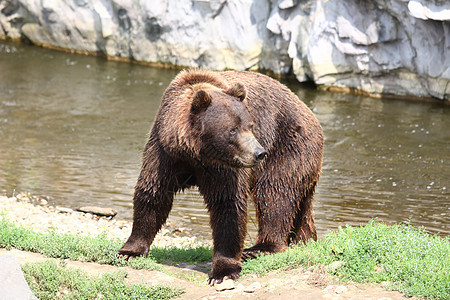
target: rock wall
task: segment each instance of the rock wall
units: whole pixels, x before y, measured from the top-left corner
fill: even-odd
[[[258,69],[269,70],[277,74],[288,74],[293,72],[299,81],[312,81],[320,85],[353,88],[375,94],[430,96],[442,99],[450,99],[450,4],[447,0],[323,0],[319,1],[297,0],[179,0],[175,1],[161,0],[0,0],[0,37],[16,39],[23,38],[39,45],[90,53],[101,53],[111,57],[122,58],[139,61],[187,66],[199,66],[212,69]]]

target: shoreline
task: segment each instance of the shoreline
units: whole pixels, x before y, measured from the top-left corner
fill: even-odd
[[[235,296],[244,296],[256,299],[268,298],[281,299],[294,295],[309,295],[311,299],[339,298],[344,299],[417,299],[416,296],[427,295],[431,298],[446,299],[445,288],[445,274],[441,259],[448,256],[448,241],[432,236],[409,225],[388,225],[372,222],[362,227],[346,227],[313,247],[297,247],[285,252],[272,256],[264,256],[257,260],[251,260],[245,264],[241,278],[230,285],[219,285],[213,288],[206,285],[206,274],[211,264],[199,259],[190,260],[176,258],[173,264],[164,262],[163,255],[157,263],[162,267],[155,270],[151,264],[148,269],[140,265],[127,267],[128,283],[146,283],[152,286],[160,284],[172,285],[175,283],[186,292],[180,298],[184,299],[229,298]],[[47,206],[45,197],[36,197],[25,193],[12,197],[0,196],[0,217],[12,223],[51,235],[65,233],[85,235],[105,234],[109,238],[126,239],[131,229],[131,222],[110,218],[98,217],[91,214],[71,211],[66,208]],[[64,258],[64,263],[83,270],[91,274],[99,274],[99,267],[106,272],[117,270],[124,266],[106,262],[111,257],[116,257],[115,246],[111,247],[101,242],[82,238],[72,241],[59,237],[50,237],[46,247],[40,248],[40,243],[35,243],[37,234],[31,234],[21,242],[18,248],[8,249],[13,244],[6,242],[1,254],[15,255],[21,264]],[[171,230],[170,224],[162,229],[155,239],[154,247],[195,247],[207,245],[180,228]],[[61,241],[70,249],[71,256],[60,252],[53,256],[54,250],[59,248]],[[10,235],[6,229],[6,240],[17,233]],[[84,250],[91,248],[94,244],[93,253]],[[349,269],[344,267],[350,264],[356,266]],[[50,249],[52,256],[44,254]],[[94,260],[79,259],[86,256]],[[83,245],[82,249],[76,249],[78,244]],[[42,250],[33,253],[34,248]],[[423,266],[417,272],[417,266]],[[385,249],[390,244],[393,248]],[[137,281],[129,280],[136,277]],[[373,258],[369,261],[367,255]],[[103,253],[106,248],[108,253]]]
[[[91,213],[85,213],[64,207],[49,205],[45,197],[39,197],[26,193],[20,193],[11,197],[4,195],[0,195],[0,218],[4,218],[14,223],[39,232],[47,232],[53,230],[58,233],[66,233],[95,236],[100,234],[104,234],[111,239],[118,239],[125,242],[131,233],[132,225],[131,221],[119,219],[112,217],[103,217],[95,215]],[[156,236],[151,247],[177,247],[181,248],[202,246],[206,246],[210,247],[212,243],[199,237],[192,235],[188,228],[178,226],[177,224],[168,220]]]

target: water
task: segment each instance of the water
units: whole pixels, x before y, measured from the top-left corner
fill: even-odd
[[[116,208],[120,218],[131,219],[133,188],[139,172],[143,147],[164,90],[178,71],[159,69],[124,63],[106,61],[100,58],[68,54],[7,42],[0,42],[0,189],[9,194],[22,191],[51,196],[51,204],[75,208],[85,205],[98,205]],[[375,99],[348,95],[319,92],[294,83],[288,83],[289,87],[315,112],[324,129],[325,145],[323,172],[317,191],[315,213],[318,231],[320,235],[345,224],[360,225],[375,217],[387,223],[411,222],[414,226],[423,226],[430,232],[448,235],[450,231],[450,203],[449,199],[450,179],[450,106],[439,103],[426,103],[386,99]],[[196,189],[177,195],[170,219],[192,229],[195,234],[210,236],[208,215]],[[249,240],[255,239],[256,226],[253,211],[249,223]]]

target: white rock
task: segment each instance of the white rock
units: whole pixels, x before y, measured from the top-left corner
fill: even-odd
[[[275,7],[271,12],[268,23],[273,34],[287,44],[288,53],[293,60],[293,69],[299,80],[311,78],[318,84],[353,87],[373,93],[390,93],[403,95],[432,96],[443,99],[449,99],[450,65],[450,56],[445,54],[450,43],[450,22],[425,22],[403,13],[406,10],[415,8],[419,5],[427,11],[423,14],[426,18],[438,20],[448,20],[448,12],[450,8],[450,1],[408,1],[392,0],[367,2],[363,5],[355,0],[349,1],[309,1],[306,5],[299,4],[288,11]],[[429,53],[426,55],[419,55],[419,53]],[[430,14],[431,10],[437,14]],[[301,34],[302,38],[296,37]]]
[[[111,208],[102,207],[94,206],[84,206],[79,208],[78,207],[78,211],[85,212],[83,213],[88,213],[101,216],[115,216],[117,213],[117,211]]]
[[[257,282],[254,282],[250,285],[246,287],[245,287],[243,291],[247,293],[254,293],[254,292],[262,287],[260,282],[256,281]]]
[[[74,211],[70,208],[57,206],[58,207],[55,207],[56,210],[61,213],[71,213]]]
[[[234,281],[231,279],[227,279],[222,281],[223,282],[214,286],[216,290],[217,291],[221,291],[230,290],[234,289]]]
[[[424,1],[409,1],[408,6],[409,13],[414,17],[425,20],[429,19],[441,21],[450,21],[450,6],[447,2],[447,8],[444,3],[442,6],[431,3],[420,3]]]
[[[0,263],[2,267],[0,270],[0,278],[2,279],[0,282],[0,295],[2,295],[2,299],[28,299],[32,300],[37,299],[32,292],[29,287],[25,279],[18,261],[15,256],[9,255],[5,255],[0,257]]]
[[[346,286],[339,286],[333,291],[337,294],[340,294],[346,292],[348,290]]]
[[[187,66],[199,66],[212,69],[267,69],[279,74],[293,72],[300,81],[312,80],[318,84],[352,87],[372,93],[385,93],[403,95],[430,96],[450,100],[450,58],[448,54],[450,42],[450,2],[439,0],[378,0],[361,2],[357,0],[338,1],[288,0],[271,1],[245,0],[226,1],[182,0],[178,1],[158,0],[149,1],[101,0],[16,0],[0,2],[0,36],[17,39],[22,36],[39,45],[48,45],[85,52],[103,53],[109,56],[129,58],[133,60]]]

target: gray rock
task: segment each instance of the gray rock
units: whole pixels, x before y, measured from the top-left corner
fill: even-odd
[[[0,266],[2,266],[0,269],[0,291],[1,299],[4,300],[29,299],[37,299],[32,292],[29,287],[24,277],[21,269],[19,263],[16,258],[10,255],[6,255],[1,257],[0,258]]]
[[[223,280],[223,282],[214,286],[216,290],[216,291],[220,291],[231,290],[235,288],[234,283],[235,282],[231,279],[225,279],[227,280]]]
[[[105,208],[94,206],[85,206],[78,209],[77,208],[78,211],[86,213],[90,213],[101,216],[112,217],[116,215],[117,213],[117,211],[111,208]]]
[[[450,65],[450,56],[446,54],[450,47],[450,26],[449,22],[424,21],[404,12],[409,10],[407,1],[392,0],[388,1],[310,1],[306,4],[300,4],[288,11],[277,8],[271,13],[268,23],[273,34],[285,40],[288,44],[287,48],[289,56],[293,61],[293,70],[300,82],[312,78],[316,84],[351,87],[372,93],[405,95],[430,96],[449,99]],[[440,4],[439,18],[445,19],[450,6],[450,2],[435,1],[426,1],[428,6]]]
[[[311,80],[320,85],[355,88],[369,93],[424,96],[450,100],[450,2],[441,0],[359,0],[337,1],[289,0],[267,1],[185,0],[175,1],[161,0],[148,1],[90,0],[11,0],[0,2],[0,36],[16,39],[24,37],[36,44],[68,49],[86,53],[93,52],[132,60],[186,66],[199,66],[212,69],[263,69],[272,71],[277,74],[286,74],[293,71],[299,81]]]
[[[58,206],[57,207],[56,205],[55,210],[61,213],[66,213],[68,214],[73,213],[73,210],[70,208]]]

